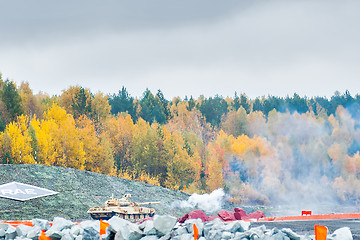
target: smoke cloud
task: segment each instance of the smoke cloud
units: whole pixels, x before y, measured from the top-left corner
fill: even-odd
[[[270,205],[275,207],[284,206],[290,206],[294,209],[309,209],[314,211],[323,212],[335,211],[338,206],[357,206],[360,198],[360,159],[359,155],[360,147],[360,122],[358,116],[358,107],[347,109],[339,107],[334,115],[326,116],[316,116],[310,113],[301,114],[287,112],[283,113],[274,111],[269,113],[267,120],[264,116],[256,115],[257,121],[248,121],[250,136],[248,141],[242,136],[232,139],[232,152],[227,152],[228,171],[224,173],[224,183],[239,204],[255,204]],[[236,142],[242,142],[247,148],[241,152],[236,152]],[[249,114],[248,118],[255,118]]]
[[[225,193],[223,189],[220,188],[215,190],[212,193],[208,194],[202,194],[202,195],[195,193],[191,195],[187,201],[177,201],[172,204],[172,208],[197,208],[204,211],[204,212],[209,213],[215,212],[221,209],[223,205],[225,198]]]

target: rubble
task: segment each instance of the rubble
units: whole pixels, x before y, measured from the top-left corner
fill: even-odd
[[[7,223],[0,223],[0,239],[8,240],[15,239],[38,240],[42,231],[53,240],[90,240],[94,239],[111,240],[168,240],[172,239],[177,240],[194,240],[194,225],[197,227],[199,235],[198,240],[204,240],[208,239],[217,240],[296,240],[315,240],[315,235],[300,235],[287,228],[277,229],[279,228],[268,229],[263,225],[256,227],[251,227],[251,222],[242,220],[228,221],[223,221],[219,218],[209,221],[203,221],[204,215],[198,214],[199,218],[187,219],[183,222],[179,222],[173,216],[163,215],[155,215],[153,219],[149,219],[141,223],[132,223],[118,217],[114,217],[107,221],[109,225],[106,230],[106,234],[99,236],[100,228],[100,222],[97,220],[90,220],[79,223],[75,223],[60,217],[56,217],[50,228],[50,223],[46,220],[36,219],[32,220],[33,227],[21,225],[15,227]],[[332,233],[328,233],[327,239],[332,240],[353,240],[352,234],[349,228],[345,227],[336,230]]]
[[[228,222],[226,221],[245,220],[251,220],[251,219],[255,220],[266,217],[264,213],[262,211],[258,211],[251,213],[248,216],[246,213],[243,209],[239,208],[234,208],[234,212],[223,210],[222,210],[218,212],[218,216],[207,216],[203,211],[199,210],[195,210],[191,212],[185,214],[182,218],[178,219],[179,222],[182,223],[189,219],[200,219],[204,222],[209,221],[211,221],[217,218],[219,218],[223,221]]]

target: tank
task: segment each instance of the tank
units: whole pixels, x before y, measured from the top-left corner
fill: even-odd
[[[122,198],[118,199],[112,195],[110,199],[105,202],[105,206],[100,206],[91,208],[87,211],[93,219],[98,219],[107,220],[114,216],[117,216],[126,220],[133,222],[137,222],[149,217],[152,217],[155,213],[155,209],[147,207],[143,207],[143,205],[157,204],[161,202],[147,202],[139,203],[130,201],[129,198],[131,198],[131,194],[125,194]]]

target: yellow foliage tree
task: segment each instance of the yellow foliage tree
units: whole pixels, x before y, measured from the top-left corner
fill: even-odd
[[[180,133],[176,132],[171,133],[164,126],[163,130],[164,148],[164,156],[167,162],[167,177],[165,182],[165,186],[172,189],[178,189],[182,185],[189,186],[189,184],[193,182],[196,175],[196,168],[198,163],[196,159],[191,158],[184,147],[185,146],[185,142]]]
[[[17,122],[12,122],[6,126],[6,134],[10,137],[11,141],[11,157],[14,163],[18,163],[31,164],[35,163],[34,157],[32,155],[31,138],[28,131],[28,127],[29,119],[27,116],[22,115],[18,117]]]
[[[218,157],[219,157],[217,152],[213,145],[209,145],[208,150],[208,155],[206,167],[206,179],[207,191],[211,192],[219,188],[223,187],[223,169]]]
[[[32,115],[41,116],[42,113],[40,104],[38,103],[37,99],[33,94],[32,90],[31,90],[28,82],[22,82],[20,86],[19,91],[22,101],[23,111],[24,109],[24,114],[28,116],[30,119],[34,116]]]
[[[94,120],[98,123],[102,123],[110,116],[111,106],[109,105],[108,96],[104,95],[103,93],[99,92],[100,93],[95,94],[93,102],[94,108]]]
[[[76,168],[77,169],[84,169],[85,159],[84,145],[81,141],[79,130],[75,127],[75,122],[72,116],[56,104],[53,104],[52,106],[45,114],[44,120],[40,121],[34,118],[31,123],[36,132],[39,148],[38,158],[40,163],[49,165],[53,165]]]
[[[104,126],[103,137],[107,139],[113,155],[114,157],[114,163],[118,172],[119,173],[127,170],[123,168],[129,165],[131,148],[132,143],[133,139],[134,125],[130,115],[122,116],[115,117],[110,117],[105,121]]]
[[[84,116],[79,119],[78,124],[79,128],[80,140],[83,145],[84,150],[85,154],[85,162],[84,166],[86,170],[96,172],[107,174],[111,174],[113,170],[114,165],[111,150],[108,143],[105,138],[102,142],[98,137],[97,138],[94,124],[85,116]]]

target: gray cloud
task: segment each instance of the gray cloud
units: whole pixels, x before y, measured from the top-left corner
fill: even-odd
[[[114,93],[124,85],[132,95],[139,96],[147,87],[154,91],[161,89],[167,97],[191,95],[196,97],[203,93],[208,96],[213,94],[233,95],[235,91],[244,92],[253,98],[269,94],[283,96],[297,92],[302,95],[332,95],[335,90],[343,91],[348,88],[352,94],[359,93],[360,34],[356,29],[360,18],[357,13],[360,3],[352,1],[338,2],[334,1],[229,1],[220,3],[215,1],[144,1],[109,1],[105,3],[97,1],[81,1],[58,3],[44,1],[12,1],[6,4],[6,13],[0,17],[0,27],[3,33],[0,38],[0,72],[17,82],[27,80],[35,91],[41,90],[53,94],[59,94],[61,90],[76,84],[107,93]],[[20,2],[20,7],[15,7]]]

